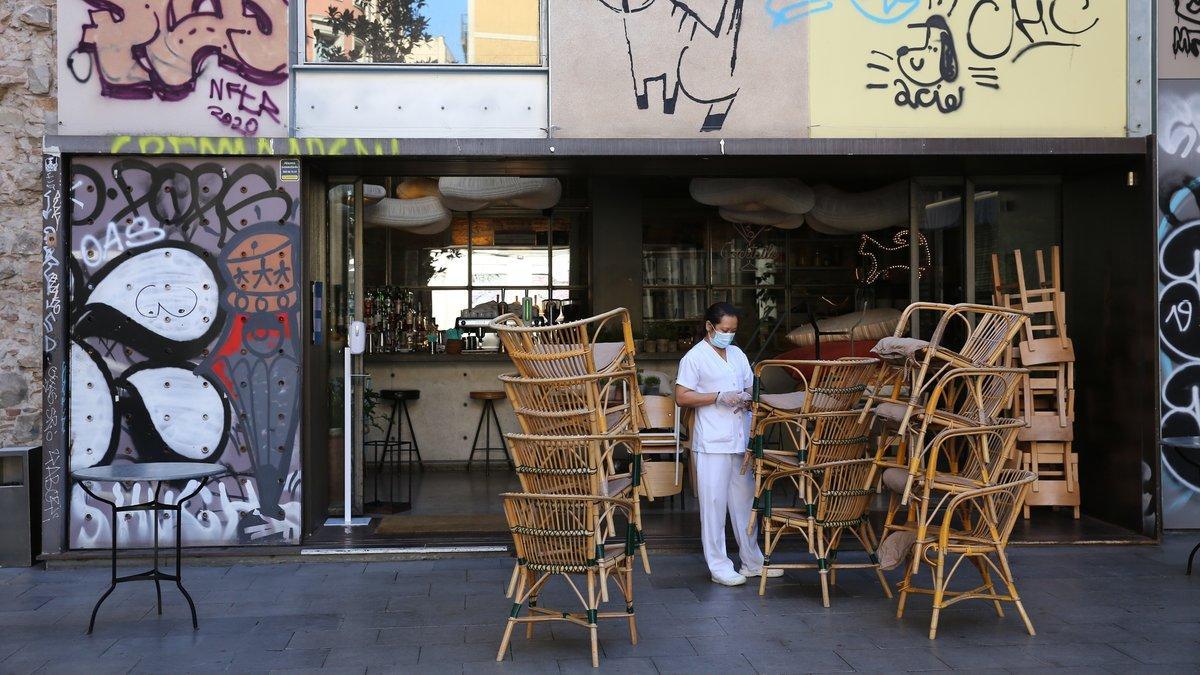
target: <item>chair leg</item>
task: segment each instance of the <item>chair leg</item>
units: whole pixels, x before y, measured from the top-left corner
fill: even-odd
[[[1191,575],[1192,571],[1193,561],[1198,551],[1200,551],[1200,543],[1198,543],[1192,550],[1189,555],[1186,570],[1186,575]]]
[[[534,586],[527,601],[530,608],[536,607],[541,590],[544,586]],[[533,638],[535,622],[529,622],[526,626],[526,639],[528,640]]]
[[[514,568],[507,588],[505,598],[513,598],[517,584],[519,575],[521,571],[521,567],[519,562],[514,562]]]
[[[997,551],[997,556],[1003,576],[1003,580],[1023,621],[1030,636],[1035,636],[1036,632],[1026,611],[1020,599],[1006,555],[1003,549]]]
[[[490,407],[492,416],[501,445],[503,452],[504,458],[510,470],[515,470],[515,466],[512,461],[505,438],[494,403]]]
[[[873,568],[877,576],[886,597],[890,600],[893,596],[891,590],[886,578],[881,569],[876,552],[878,545],[878,540],[875,536],[873,528],[869,522],[863,523],[863,530],[860,538],[866,549],[870,560],[873,564]]]
[[[596,616],[598,609],[596,599],[595,576],[590,570],[587,574],[588,598],[588,617],[591,648],[591,652],[592,666],[595,668],[599,666],[598,655],[598,636],[597,631]]]
[[[986,587],[992,595],[996,595],[996,591],[989,570],[987,561],[975,556],[971,556],[971,561],[979,571]],[[1000,601],[997,598],[993,603],[998,616],[1004,618],[1004,612]]]
[[[479,419],[472,443],[472,447],[467,464],[467,472],[471,471],[471,466],[477,449],[480,432],[486,419],[486,407],[487,401],[484,402],[485,408],[484,412]]]
[[[520,607],[524,600],[523,596],[525,589],[525,575],[521,574],[512,608],[505,629],[500,647],[497,654],[496,661],[499,662],[503,661],[508,648],[512,633],[517,621],[517,617]]]
[[[829,563],[827,557],[826,546],[823,532],[821,532],[817,538],[818,564],[822,595],[822,602],[824,607],[830,607],[828,570]]]
[[[415,454],[416,461],[418,466],[418,470],[424,471],[423,461],[415,434],[415,428],[412,423],[406,401],[402,400],[403,412],[404,418],[407,420],[411,446],[410,455]],[[402,440],[402,433],[397,436]]]
[[[945,556],[943,552],[939,551],[934,578],[934,588],[933,607],[929,635],[929,639],[932,640],[936,638],[937,625],[940,611],[944,598],[944,578]]]
[[[634,604],[632,561],[626,559],[624,574],[624,587],[629,629],[630,633],[631,644],[638,645],[638,637]]]

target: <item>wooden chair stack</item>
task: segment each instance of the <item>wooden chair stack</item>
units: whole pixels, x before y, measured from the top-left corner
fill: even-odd
[[[1023,256],[1019,249],[1013,252],[1015,282],[1006,282],[999,254],[991,255],[995,304],[1029,313],[1032,318],[1018,337],[1010,353],[1013,363],[1030,370],[1031,400],[1018,400],[1017,417],[1027,417],[1031,425],[1018,434],[1019,463],[1021,468],[1033,472],[1037,477],[1024,507],[1024,515],[1028,519],[1031,506],[1071,507],[1075,518],[1079,518],[1081,501],[1078,468],[1078,456],[1073,447],[1075,354],[1066,327],[1066,296],[1061,287],[1061,259],[1059,247],[1055,246],[1050,249],[1050,267],[1048,276],[1044,251],[1036,250],[1037,288],[1030,288],[1026,280]]]
[[[515,314],[503,315],[491,323],[518,372],[500,377],[523,432],[507,435],[523,493],[504,495],[506,515],[518,557],[507,594],[515,600],[497,660],[503,659],[515,623],[527,623],[527,638],[532,636],[534,622],[558,620],[584,625],[591,632],[593,666],[598,665],[596,619],[610,617],[628,618],[632,642],[638,642],[632,602],[632,559],[639,554],[647,574],[650,570],[641,523],[640,499],[645,493],[639,431],[645,418],[637,378],[632,332],[627,309],[618,309],[589,319],[547,326],[526,326]],[[583,602],[585,611],[579,615],[538,606],[538,597],[547,580],[559,574]],[[617,613],[599,613],[599,604],[608,600],[608,581],[613,579],[624,596],[627,608]],[[586,576],[587,594],[580,592],[572,577]],[[615,341],[604,341],[604,335],[615,335]],[[522,606],[528,606],[527,616],[521,617]]]
[[[892,597],[875,555],[877,540],[868,518],[870,500],[875,492],[876,468],[871,457],[868,408],[863,399],[878,370],[875,359],[849,358],[833,361],[764,361],[756,364],[752,419],[752,448],[756,506],[764,537],[764,569],[818,569],[824,606],[829,607],[829,586],[836,583],[836,570],[844,568],[874,568],[886,595]],[[784,535],[801,534],[815,559],[814,563],[781,562],[775,554]],[[762,391],[763,373],[780,368],[799,381],[798,391],[772,394]],[[868,556],[867,563],[852,563],[836,560],[839,547],[846,534],[860,542]],[[796,496],[790,505],[777,503],[778,489],[788,485]],[[781,448],[766,448],[765,440],[774,430],[782,440]],[[767,574],[760,575],[759,595],[765,595]]]

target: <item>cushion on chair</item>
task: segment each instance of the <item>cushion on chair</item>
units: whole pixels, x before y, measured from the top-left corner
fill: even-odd
[[[928,341],[907,337],[886,337],[879,340],[870,351],[886,361],[891,362],[901,362],[913,356],[930,345]]]
[[[908,410],[908,406],[905,404],[890,402],[876,404],[871,411],[879,418],[899,424],[903,419]]]
[[[610,497],[619,495],[633,484],[630,476],[621,476],[609,479],[603,486],[606,491],[605,496]]]
[[[625,346],[625,342],[598,342],[592,344],[593,357],[596,369],[599,371],[603,371],[609,367],[618,358]]]
[[[775,394],[761,394],[759,400],[763,403],[773,408],[784,410],[797,410],[802,408],[807,397],[807,392],[798,391],[794,392]]]
[[[885,537],[880,543],[877,549],[880,567],[884,570],[891,570],[900,566],[910,552],[916,540],[916,533],[909,531],[894,531]]]
[[[907,470],[897,467],[893,467],[885,470],[882,475],[882,482],[887,488],[898,495],[902,495],[905,489],[908,480],[909,474]]]

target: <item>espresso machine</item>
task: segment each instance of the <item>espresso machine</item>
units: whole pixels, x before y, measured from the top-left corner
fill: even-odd
[[[460,332],[464,352],[483,352],[494,353],[500,351],[500,345],[499,334],[489,326],[493,318],[467,317],[460,316],[456,319],[455,328]]]

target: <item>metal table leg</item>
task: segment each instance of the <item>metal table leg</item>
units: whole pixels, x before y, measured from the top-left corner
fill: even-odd
[[[206,485],[209,479],[205,476],[193,492],[179,498],[175,504],[165,504],[160,501],[161,481],[156,482],[153,501],[140,504],[121,506],[101,497],[91,490],[86,481],[79,482],[82,489],[95,500],[109,505],[111,513],[111,574],[110,585],[95,604],[90,617],[87,634],[92,634],[99,608],[115,589],[118,584],[132,581],[153,580],[156,588],[158,614],[162,615],[161,580],[173,581],[189,605],[194,630],[198,630],[198,619],[194,603],[181,581],[182,546],[181,541],[182,509],[184,504],[199,493]],[[153,569],[124,576],[117,576],[117,532],[118,514],[130,511],[151,511],[154,515]],[[159,568],[159,539],[157,514],[161,511],[173,512],[175,520],[175,575],[165,574]]]

